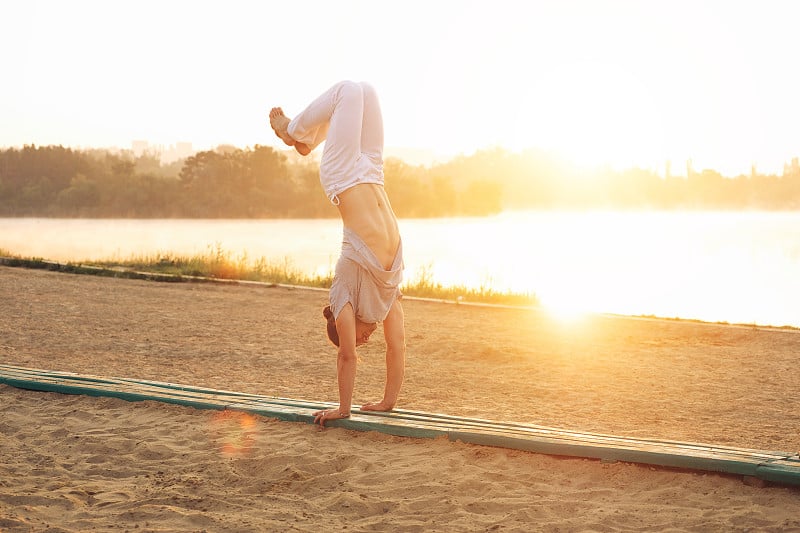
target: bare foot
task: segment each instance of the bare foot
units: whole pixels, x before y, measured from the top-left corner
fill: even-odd
[[[272,108],[269,114],[270,124],[276,134],[286,145],[295,147],[298,153],[304,156],[309,154],[311,151],[305,143],[295,141],[288,133],[288,127],[290,120],[279,106],[275,108]]]
[[[288,133],[288,126],[290,122],[290,118],[286,117],[282,109],[278,107],[272,108],[269,114],[270,125],[278,137],[282,139],[287,146],[295,146],[295,141]]]

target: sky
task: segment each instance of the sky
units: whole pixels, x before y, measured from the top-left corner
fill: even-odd
[[[762,173],[782,173],[783,164],[800,155],[799,52],[800,2],[769,0],[738,1],[510,0],[261,1],[69,0],[8,0],[0,4],[0,147],[58,144],[78,148],[129,147],[135,139],[166,146],[190,141],[195,149],[208,149],[221,144],[282,146],[266,124],[269,108],[280,105],[291,117],[325,89],[341,79],[368,80],[377,88],[383,109],[387,152],[402,150],[442,159],[496,147],[517,151],[532,148],[555,151],[582,165],[638,166],[663,172],[665,161],[672,161],[673,174],[681,174],[689,158],[696,170],[711,168],[730,176],[748,172],[754,163]]]

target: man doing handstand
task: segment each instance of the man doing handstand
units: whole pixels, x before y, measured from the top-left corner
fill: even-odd
[[[315,412],[315,423],[349,417],[357,367],[356,347],[366,343],[379,321],[383,323],[386,346],[386,381],[383,399],[379,402],[362,405],[361,410],[389,411],[396,405],[404,376],[405,342],[404,318],[399,287],[403,269],[402,246],[397,221],[383,186],[383,121],[376,92],[370,84],[346,81],[335,84],[291,120],[278,106],[270,111],[270,123],[278,137],[302,155],[307,155],[325,140],[325,145],[320,164],[320,181],[327,196],[338,209],[343,222],[343,243],[330,292],[330,305],[325,308],[324,315],[328,322],[328,337],[338,346],[337,369],[340,407]]]

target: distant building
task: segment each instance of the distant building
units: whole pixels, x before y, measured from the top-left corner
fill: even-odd
[[[172,145],[161,153],[161,164],[168,164],[179,160],[188,158],[194,154],[191,142],[178,142],[174,145]]]
[[[784,177],[796,177],[800,178],[800,157],[793,157],[790,164],[784,164],[784,169],[783,173]]]

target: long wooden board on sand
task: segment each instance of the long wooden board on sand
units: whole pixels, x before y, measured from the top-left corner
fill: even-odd
[[[632,438],[565,430],[535,425],[495,421],[397,409],[389,413],[363,412],[355,409],[350,418],[330,422],[329,426],[361,431],[375,431],[398,436],[421,438],[447,437],[453,441],[515,449],[560,456],[569,456],[734,474],[769,482],[800,486],[800,453],[768,451],[683,442]],[[161,382],[121,378],[114,378],[26,368],[0,364],[0,383],[28,390],[120,398],[129,401],[152,400],[204,409],[235,410],[290,421],[312,423],[314,411],[335,406],[331,403],[272,397]]]

